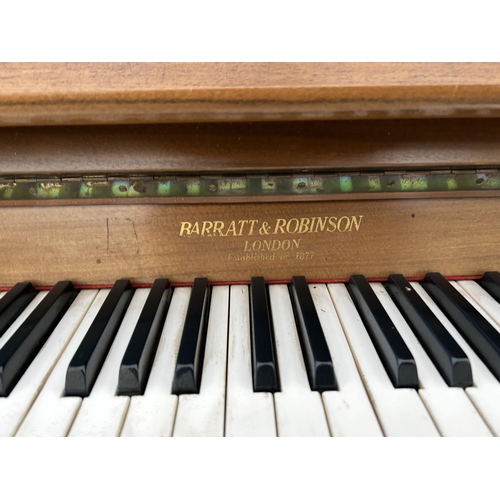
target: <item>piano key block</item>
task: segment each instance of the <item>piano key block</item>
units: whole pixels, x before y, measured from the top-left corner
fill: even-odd
[[[227,371],[227,391],[225,425],[225,435],[232,437],[248,437],[257,436],[272,437],[277,435],[274,399],[272,393],[266,392],[254,392],[252,369],[250,318],[249,287],[242,285],[231,285]]]
[[[210,292],[207,278],[196,278],[192,287],[189,305],[185,321],[177,358],[172,390],[175,395],[199,393],[201,377],[204,348],[205,350],[207,318],[209,308]]]
[[[303,356],[297,329],[295,323],[289,291],[287,285],[269,285],[270,301],[273,319],[281,387],[281,391],[274,394],[277,426],[279,436],[329,436],[330,433],[320,393],[311,389]]]
[[[357,304],[345,284],[306,284],[305,278],[291,286],[269,284],[254,280],[254,289],[247,285],[208,285],[204,279],[196,288],[186,286],[169,288],[167,280],[158,280],[153,288],[129,289],[131,300],[112,324],[116,332],[101,367],[95,371],[95,381],[88,396],[66,396],[67,367],[102,313],[112,290],[87,290],[76,292],[76,297],[8,395],[0,399],[0,436],[335,436],[500,436],[500,382],[462,333],[457,330],[440,306],[418,282],[408,282],[401,277],[386,283],[362,283],[372,311],[397,334],[413,360],[418,377],[417,388],[396,387],[362,317],[369,304]],[[448,284],[468,304],[469,314],[480,318],[497,332],[498,304],[478,283],[464,280]],[[50,292],[38,292],[16,317],[0,338],[0,353],[46,299]],[[183,337],[185,341],[184,360],[189,359],[195,392],[176,394],[175,381]],[[472,370],[471,383],[451,387],[448,370],[455,358],[467,360]],[[267,388],[256,375],[255,362],[267,363],[271,359],[277,386]],[[314,367],[327,360],[335,383],[329,387],[315,385]],[[128,370],[141,375],[130,395],[119,384],[125,358]],[[399,281],[414,292],[404,309],[388,284],[397,286]],[[0,300],[8,294],[0,291]]]
[[[60,356],[64,352],[81,322],[87,313],[98,292],[97,290],[86,290],[80,292],[36,358],[26,371],[8,398],[0,398],[0,436],[13,436],[18,429],[33,403],[37,398],[44,387],[46,380],[56,365]]]
[[[118,385],[118,394],[130,396],[143,394],[151,368],[152,363],[173,291],[167,279],[157,279],[153,285],[149,294],[121,363]]]
[[[481,311],[482,315],[486,317],[495,328],[500,329],[500,304],[494,296],[490,295],[490,290],[482,288],[479,284],[471,280],[461,280],[463,281],[451,282],[453,286],[473,304],[477,308]]]
[[[332,300],[328,292],[327,285],[308,285],[323,329],[328,347],[331,354],[337,380],[337,391],[323,391],[322,396],[332,436],[383,436],[382,432],[376,416],[364,387]]]
[[[304,276],[294,276],[290,287],[296,322],[300,338],[310,383],[312,389],[316,391],[334,390],[337,389],[337,383],[335,378],[332,360],[312,298],[306,280]]]
[[[465,387],[472,386],[472,374],[469,360],[463,351],[429,309],[411,286],[402,275],[391,275],[388,282],[385,286],[391,296],[422,345],[449,386],[456,387]]]
[[[130,404],[120,436],[133,437],[152,437],[157,436],[166,437],[172,435],[178,402],[178,396],[171,392],[175,369],[177,356],[188,308],[192,288],[186,287],[179,287],[174,291],[151,370],[144,394],[130,397]]]
[[[372,288],[411,351],[417,363],[419,376],[419,386],[418,393],[424,402],[441,434],[448,437],[457,436],[490,436],[491,433],[462,388],[456,387],[449,387],[413,333],[389,295],[386,289],[380,284],[371,284]],[[460,415],[459,420],[455,415]]]
[[[227,349],[229,304],[229,286],[214,286],[212,292],[211,303],[204,360],[202,370],[203,372],[199,394],[188,394],[179,396],[174,432],[174,436],[189,436],[222,437],[224,433],[224,421]]]
[[[118,280],[113,286],[84,339],[69,364],[66,375],[65,392],[66,396],[76,396],[85,397],[89,395],[97,377],[132,297],[132,292],[129,280]]]
[[[17,432],[16,436],[30,437],[41,436],[62,437],[67,435],[82,401],[81,397],[68,397],[64,395],[67,367],[81,343],[110,291],[105,289],[99,291],[70,341],[44,385],[41,391]]]
[[[265,283],[263,277],[255,277],[251,278],[250,293],[251,322],[252,344],[253,383],[255,392],[275,392],[279,390],[279,386],[273,336],[267,292]]]
[[[403,388],[395,388],[386,372],[351,298],[345,285],[341,284],[328,285],[329,291],[358,367],[385,436],[440,436],[439,432],[415,389]]]
[[[55,285],[1,348],[0,353],[0,396],[8,396],[17,383],[19,379],[36,356],[77,295],[70,281],[60,281]]]
[[[468,299],[468,296],[461,293],[461,286],[457,288],[451,283],[438,273],[428,273],[422,285],[427,292],[440,307],[460,333],[467,341],[496,377],[500,381],[500,335],[493,322],[489,321],[487,315],[485,316],[474,306],[474,302]]]
[[[383,308],[364,276],[356,275],[350,277],[347,287],[376,349],[394,386],[398,388],[418,388],[417,370],[414,359],[391,320]]]
[[[69,432],[68,437],[88,437],[92,436],[113,437],[120,435],[123,424],[130,401],[130,397],[117,395],[118,381],[121,361],[147,299],[150,289],[138,289],[134,293],[111,347],[89,396],[84,398]]]
[[[16,318],[36,296],[36,292],[30,282],[17,283],[8,293],[3,293],[0,297],[0,336],[2,336]]]
[[[500,398],[500,384],[494,375],[487,367],[462,335],[458,331],[439,307],[419,283],[415,282],[412,286],[426,304],[433,312],[439,320],[464,351],[471,362],[474,380],[474,386],[465,388],[465,392],[471,400],[482,417],[484,421],[495,436],[500,436],[500,407],[496,403]]]

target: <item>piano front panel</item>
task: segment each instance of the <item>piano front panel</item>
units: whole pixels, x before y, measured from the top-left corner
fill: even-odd
[[[496,198],[479,198],[340,201],[297,203],[182,204],[174,205],[105,205],[22,207],[10,207],[2,210],[0,248],[0,286],[9,286],[25,279],[37,285],[52,285],[59,280],[71,280],[76,284],[111,284],[121,275],[136,283],[151,283],[159,276],[168,276],[173,283],[191,282],[198,276],[207,276],[210,281],[249,281],[250,275],[263,275],[269,280],[289,280],[293,274],[305,275],[310,279],[345,279],[354,274],[363,274],[369,277],[385,277],[395,272],[412,277],[422,277],[427,271],[438,270],[446,276],[475,276],[500,267],[500,205]]]

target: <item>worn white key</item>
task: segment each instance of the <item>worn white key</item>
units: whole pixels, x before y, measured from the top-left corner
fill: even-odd
[[[86,290],[80,292],[64,316],[54,330],[36,357],[21,378],[7,398],[0,398],[0,436],[10,436],[14,435],[35,399],[41,390],[47,378],[90,307],[97,294],[97,290]]]
[[[472,436],[477,437],[492,435],[474,406],[462,388],[456,387],[449,387],[436,368],[395,304],[382,284],[378,283],[370,285],[383,306],[415,359],[417,368],[420,387],[418,392],[432,417],[442,436]]]
[[[171,393],[176,360],[190,296],[191,288],[183,287],[174,290],[167,316],[144,395],[132,396],[121,435],[134,437],[147,436],[172,436],[178,400],[178,396]]]
[[[0,291],[0,300],[7,292],[5,291]]]
[[[91,325],[110,290],[100,290],[89,309],[54,368],[15,436],[40,436],[59,437],[66,436],[75,417],[82,400],[80,397],[64,397],[66,371],[71,360]]]
[[[332,359],[337,383],[338,390],[322,392],[322,396],[332,436],[383,436],[382,432],[376,416],[365,390],[333,304],[326,285],[309,285],[310,290]]]
[[[500,329],[500,304],[485,290],[477,283],[471,280],[462,280],[457,282],[451,282],[453,286],[465,296],[472,304],[496,329]]]
[[[249,305],[249,290],[248,286],[233,285],[230,291],[230,306],[227,381],[225,435],[233,437],[247,437],[251,436],[260,437],[276,436],[276,426],[273,394],[262,392],[253,392]]]
[[[434,302],[418,282],[411,282],[412,286],[460,346],[466,354],[471,364],[473,377],[473,387],[466,388],[465,391],[494,435],[500,436],[500,383],[484,364],[469,345],[466,340],[462,337],[438,306]]]
[[[70,430],[69,437],[112,437],[119,436],[121,431],[130,400],[130,396],[118,396],[117,391],[120,365],[127,347],[150,291],[150,288],[136,290],[109,351],[107,356],[89,396],[84,399]]]
[[[229,286],[214,286],[212,292],[201,382],[199,394],[188,394],[179,396],[178,404],[173,435],[177,437],[186,436],[212,437],[224,437],[224,415],[226,384],[226,372],[229,302]]]
[[[415,389],[396,389],[390,380],[375,349],[345,285],[341,284],[329,284],[328,288],[362,378],[385,435],[390,436],[437,436],[440,434]]]
[[[274,394],[278,434],[280,436],[329,436],[330,434],[326,417],[320,393],[311,390],[302,354],[292,306],[287,285],[269,285],[269,292],[276,346],[281,391]]]

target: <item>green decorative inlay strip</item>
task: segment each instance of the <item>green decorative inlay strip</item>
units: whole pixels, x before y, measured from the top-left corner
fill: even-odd
[[[483,191],[500,190],[500,171],[495,169],[478,171],[440,171],[411,173],[397,173],[393,172],[360,174],[334,174],[238,176],[227,176],[214,178],[202,177],[177,177],[173,178],[151,177],[137,178],[125,175],[119,178],[110,178],[102,177],[91,179],[80,178],[0,180],[0,201],[15,200],[74,200],[83,199],[176,198],[260,196],[292,195],[303,196],[334,194],[435,192],[460,191]]]

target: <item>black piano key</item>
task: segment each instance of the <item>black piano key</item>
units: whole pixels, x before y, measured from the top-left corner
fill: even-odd
[[[278,375],[272,326],[267,291],[263,277],[252,277],[250,291],[251,321],[252,358],[253,366],[253,386],[254,392],[275,392],[279,391]]]
[[[188,394],[199,393],[203,360],[205,345],[210,291],[208,287],[208,280],[205,278],[195,278],[192,288],[185,321],[177,358],[172,389],[172,393],[177,394]]]
[[[416,363],[410,351],[365,277],[361,275],[352,275],[347,287],[350,294],[386,370],[395,388],[413,388],[418,389],[418,377]]]
[[[8,396],[26,370],[34,359],[77,295],[70,281],[59,281],[37,306],[13,335],[0,350],[0,396]]]
[[[473,385],[471,364],[465,353],[413,288],[403,275],[389,275],[389,280],[385,286],[407,322],[448,385],[454,387],[469,387]]]
[[[500,303],[500,272],[486,272],[478,283],[498,302]]]
[[[311,389],[317,391],[336,390],[337,388],[332,359],[328,347],[306,279],[302,276],[294,276],[290,287],[293,306],[301,344]]]
[[[133,295],[133,291],[129,280],[124,279],[116,281],[101,307],[83,340],[69,364],[66,375],[65,386],[65,395],[84,397],[89,395],[107,355],[131,300]]]
[[[172,296],[172,290],[168,279],[156,279],[143,308],[121,363],[119,372],[118,395],[143,395],[145,390],[149,375]]]
[[[500,334],[467,300],[460,292],[439,273],[428,273],[422,285],[433,299],[440,307],[454,326],[467,341],[498,380],[500,380]]]
[[[30,282],[22,282],[16,284],[9,292],[0,299],[0,336],[2,336],[28,305],[33,300],[37,293]]]

